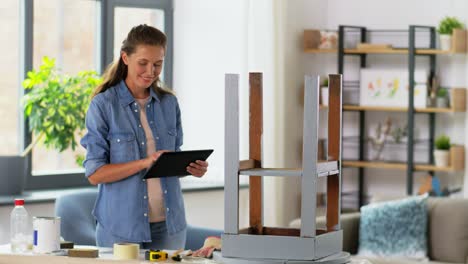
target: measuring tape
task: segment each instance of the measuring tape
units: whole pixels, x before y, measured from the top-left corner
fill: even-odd
[[[164,251],[158,250],[154,250],[150,249],[145,252],[145,260],[154,261],[160,261],[167,260],[168,258],[168,253]]]

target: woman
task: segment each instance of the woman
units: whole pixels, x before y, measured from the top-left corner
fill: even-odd
[[[86,120],[87,133],[80,143],[88,150],[84,163],[86,175],[91,184],[99,186],[99,192],[93,214],[97,220],[96,240],[98,246],[109,247],[118,242],[127,242],[140,243],[141,248],[172,249],[183,248],[185,244],[186,228],[184,205],[178,177],[157,178],[146,180],[142,177],[145,171],[164,151],[179,151],[182,144],[182,132],[180,111],[176,97],[171,92],[161,88],[159,77],[163,64],[166,46],[166,36],[156,28],[144,24],[132,28],[122,45],[120,58],[106,69],[103,82],[96,90],[87,113]],[[186,168],[194,176],[201,177],[206,173],[208,165],[205,161],[197,161]]]

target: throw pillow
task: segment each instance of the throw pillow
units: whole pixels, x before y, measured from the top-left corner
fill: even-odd
[[[421,259],[426,258],[427,254],[427,226],[428,212],[426,202],[428,196],[416,196],[400,200],[371,204],[361,207],[361,213],[359,235],[359,255],[370,257],[398,257]]]

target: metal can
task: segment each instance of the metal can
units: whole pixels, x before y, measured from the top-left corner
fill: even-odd
[[[33,252],[41,254],[45,253],[49,253],[60,250],[60,217],[33,217]]]

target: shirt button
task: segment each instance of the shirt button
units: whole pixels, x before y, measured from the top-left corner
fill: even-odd
[[[140,143],[143,145],[146,143],[142,142]]]
[[[164,194],[167,194],[167,190],[164,190]]]
[[[135,101],[134,105],[136,106],[137,104]]]
[[[120,142],[120,139],[117,139],[117,142]]]
[[[145,218],[147,215],[147,213],[144,213]]]
[[[142,127],[140,123],[139,125],[140,129]]]
[[[169,210],[171,209],[167,208],[167,212],[169,212]]]
[[[156,137],[157,140],[159,140],[159,137]]]
[[[153,122],[154,121],[150,121],[151,125]]]
[[[144,199],[147,199],[147,196],[144,196]]]
[[[143,182],[145,182],[145,179],[142,179]]]
[[[151,105],[146,106],[149,108],[150,106]]]

